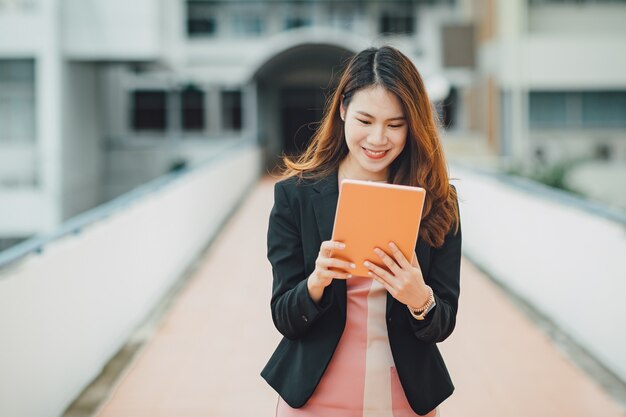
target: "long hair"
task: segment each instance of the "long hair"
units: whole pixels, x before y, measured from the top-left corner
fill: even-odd
[[[391,183],[422,187],[427,191],[419,234],[429,246],[438,247],[443,245],[445,236],[454,226],[458,232],[459,218],[456,189],[449,184],[446,162],[437,127],[439,122],[430,102],[419,72],[409,58],[393,47],[385,46],[378,48],[368,48],[352,57],[345,68],[336,89],[326,102],[323,117],[308,146],[302,154],[292,159],[288,156],[283,157],[284,167],[281,172],[281,178],[293,177],[319,179],[327,176],[337,169],[340,163],[349,153],[344,134],[344,124],[340,117],[341,100],[346,108],[357,91],[374,86],[381,86],[396,95],[401,102],[408,125],[407,139],[403,150],[391,164],[389,168],[387,181]]]

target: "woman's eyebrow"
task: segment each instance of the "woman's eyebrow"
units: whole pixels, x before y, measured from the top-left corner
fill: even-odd
[[[398,120],[405,120],[407,119],[403,116],[396,116],[398,117],[394,117],[387,119],[387,121]],[[362,111],[357,111],[357,113],[361,114],[367,117],[374,118],[375,120],[375,117],[366,112]]]

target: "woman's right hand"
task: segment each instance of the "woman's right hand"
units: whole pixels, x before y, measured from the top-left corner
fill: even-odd
[[[312,299],[317,303],[321,300],[325,288],[330,285],[333,279],[347,279],[353,276],[348,272],[340,272],[329,269],[331,267],[348,271],[356,268],[356,265],[346,261],[341,260],[331,257],[332,250],[340,250],[345,249],[345,244],[337,241],[325,241],[321,244],[319,253],[315,263],[315,269],[308,279],[307,284],[309,293]]]

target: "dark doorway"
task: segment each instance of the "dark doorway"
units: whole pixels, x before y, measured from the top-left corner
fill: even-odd
[[[258,90],[258,101],[259,141],[264,145],[265,163],[268,170],[272,171],[277,165],[281,165],[282,156],[300,154],[306,149],[318,127],[322,117],[326,98],[333,93],[343,68],[354,52],[335,45],[306,43],[281,51],[260,66],[255,75]]]
[[[309,143],[322,117],[325,98],[323,90],[319,87],[287,87],[282,89],[280,94],[282,135],[284,139],[284,152],[289,155],[299,154],[303,151]]]

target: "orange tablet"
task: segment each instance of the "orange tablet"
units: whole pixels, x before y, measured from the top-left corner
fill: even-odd
[[[410,263],[414,254],[426,192],[423,188],[367,181],[346,179],[342,181],[341,185],[333,230],[332,240],[346,243],[346,249],[334,251],[332,257],[356,263],[356,269],[349,271],[355,276],[367,276],[368,269],[363,265],[364,260],[368,260],[388,270],[373,250],[377,246],[391,256],[391,252],[388,244],[391,240],[397,245]]]

